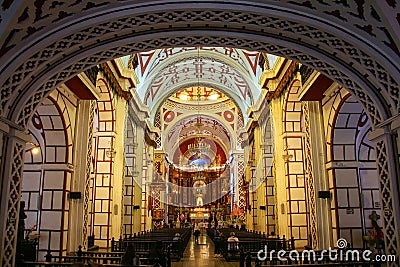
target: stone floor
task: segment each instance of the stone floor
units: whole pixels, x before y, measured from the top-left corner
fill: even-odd
[[[184,253],[184,257],[182,258],[180,262],[173,262],[171,267],[184,267],[188,266],[203,267],[238,267],[240,262],[227,262],[224,258],[220,257],[214,257],[214,245],[211,239],[205,234],[204,234],[199,237],[199,245],[195,245],[194,239],[193,235],[190,240]]]

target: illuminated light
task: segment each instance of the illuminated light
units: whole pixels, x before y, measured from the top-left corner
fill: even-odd
[[[208,99],[211,100],[217,100],[219,97],[220,96],[216,93],[212,93],[214,94],[209,95]]]
[[[184,100],[184,101],[189,99],[189,96],[186,94],[180,94],[179,96],[180,100]]]
[[[33,147],[31,150],[32,154],[36,155],[37,154],[40,152],[40,148],[36,146],[37,147]]]

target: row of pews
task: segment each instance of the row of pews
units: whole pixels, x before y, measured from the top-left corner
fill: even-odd
[[[127,267],[130,265],[125,265],[121,263],[122,258],[128,245],[131,244],[133,247],[139,260],[139,267],[150,267],[157,263],[156,259],[151,258],[150,253],[158,241],[161,241],[163,246],[163,251],[166,257],[166,266],[170,267],[172,261],[179,261],[181,258],[189,240],[191,235],[191,229],[162,229],[158,230],[144,232],[133,236],[129,236],[122,239],[116,240],[113,237],[111,244],[111,251],[82,251],[81,248],[75,253],[71,255],[54,256],[47,254],[45,262],[26,262],[20,263],[17,267],[90,267]],[[173,240],[176,233],[180,233],[180,240]]]
[[[115,252],[118,251],[124,251],[128,245],[132,245],[135,249],[136,252],[144,252],[149,251],[154,245],[156,241],[161,241],[163,246],[163,250],[167,252],[169,250],[171,255],[171,259],[179,261],[183,257],[183,253],[190,239],[192,233],[191,228],[179,228],[175,229],[171,228],[166,228],[157,230],[144,232],[137,234],[126,236],[122,239],[116,240],[112,237],[111,244],[111,251]],[[173,239],[177,233],[181,236],[179,240],[173,240]]]
[[[277,237],[275,238],[267,237],[265,233],[261,233],[253,231],[245,230],[241,230],[234,228],[222,228],[217,231],[222,232],[223,237],[216,246],[219,246],[220,254],[222,254],[227,261],[238,261],[240,258],[240,251],[249,252],[257,252],[262,249],[263,251],[266,245],[270,250],[278,250],[282,249],[285,250],[289,250],[294,249],[295,246],[293,238],[288,240],[285,237],[281,238]],[[228,237],[229,237],[231,232],[234,232],[236,237],[239,239],[239,244],[234,244],[227,241]],[[214,242],[214,229],[208,229],[207,233]]]
[[[358,260],[352,261],[340,261],[339,253],[345,256],[346,251],[337,251],[338,259],[334,258],[335,254],[330,256],[319,251],[315,251],[315,255],[306,253],[303,259],[301,250],[298,255],[294,253],[290,254],[291,251],[295,251],[295,240],[277,237],[268,237],[263,233],[245,230],[241,230],[234,228],[222,228],[218,230],[225,237],[221,240],[215,242],[215,229],[208,229],[207,233],[217,247],[219,245],[219,253],[228,261],[239,261],[241,266],[249,266],[262,267],[267,266],[271,267],[278,266],[318,266],[333,267],[337,266],[360,267],[377,267],[384,266],[376,262],[362,262]],[[227,240],[232,231],[239,240],[237,244],[234,242],[228,242]],[[287,252],[283,255],[277,253],[281,250]],[[359,251],[360,255],[364,251]]]

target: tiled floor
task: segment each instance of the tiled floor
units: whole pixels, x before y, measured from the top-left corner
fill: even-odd
[[[214,256],[214,245],[211,239],[205,234],[201,235],[199,238],[199,245],[195,245],[194,237],[192,236],[184,253],[184,257],[182,258],[180,262],[173,262],[171,267],[184,267],[188,266],[201,267],[238,267],[240,262],[228,262],[223,258],[218,258]]]

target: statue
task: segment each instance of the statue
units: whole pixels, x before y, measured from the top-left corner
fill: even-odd
[[[19,217],[18,223],[17,242],[17,249],[16,260],[17,266],[24,261],[36,261],[36,253],[38,241],[38,238],[32,239],[34,240],[29,239],[29,232],[25,238],[24,239],[25,229],[25,218],[26,220],[27,216],[25,213],[25,202],[21,200],[20,204]],[[36,226],[35,226],[30,230],[32,231]]]
[[[371,224],[373,228],[370,232],[369,230],[369,235],[363,237],[364,240],[368,242],[371,251],[375,251],[375,249],[380,250],[382,250],[384,247],[383,233],[380,226],[379,226],[377,221],[380,219],[380,215],[377,214],[376,211],[372,211],[372,212],[369,216],[370,221],[371,219]]]
[[[25,201],[20,201],[19,219],[18,224],[17,243],[18,244],[22,244],[24,240],[25,226],[25,220],[27,217],[27,215],[25,213]]]
[[[198,194],[200,195],[197,195],[196,204],[196,206],[200,207],[203,206],[203,201],[202,194]]]

